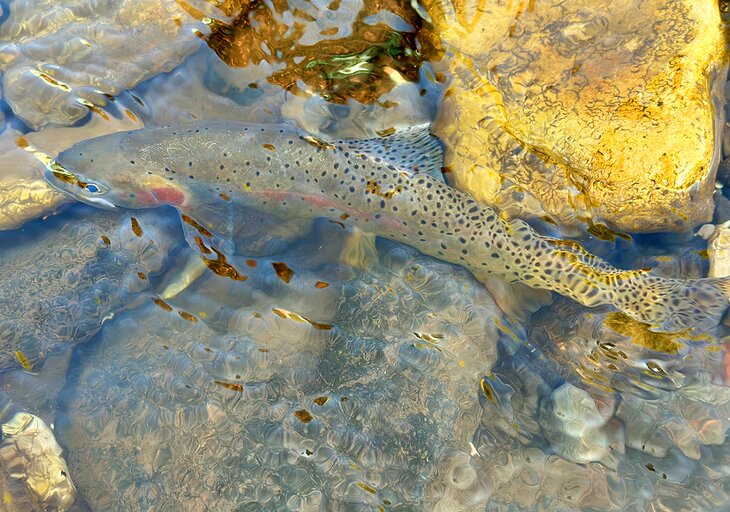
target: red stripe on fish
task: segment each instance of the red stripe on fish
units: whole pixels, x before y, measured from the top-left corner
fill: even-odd
[[[169,187],[162,187],[152,188],[152,192],[161,204],[167,204],[175,206],[180,206],[184,204],[186,198],[184,193],[178,187],[167,186]]]
[[[332,208],[338,211],[333,214],[337,215],[340,220],[339,213],[346,213],[349,217],[353,217],[368,221],[372,221],[384,229],[390,232],[399,232],[403,231],[404,226],[401,220],[385,212],[381,213],[379,218],[376,219],[374,215],[347,206],[337,202],[329,197],[319,194],[301,194],[292,192],[271,190],[266,191],[248,192],[249,195],[258,197],[269,200],[282,201],[302,200],[318,209],[327,210]],[[323,211],[323,216],[327,216],[329,212]]]

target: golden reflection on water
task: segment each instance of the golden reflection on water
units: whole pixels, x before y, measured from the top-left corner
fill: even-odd
[[[324,323],[316,322],[308,319],[302,316],[295,312],[289,311],[282,308],[272,308],[272,312],[281,318],[293,320],[300,323],[306,323],[310,325],[315,329],[320,330],[329,330],[333,329],[333,325]]]
[[[287,284],[290,283],[295,273],[295,271],[288,267],[286,263],[282,262],[272,262],[272,265],[278,277]]]
[[[286,0],[273,0],[273,10],[263,1],[228,0],[216,6],[223,17],[232,18],[230,22],[211,19],[184,0],[178,0],[179,5],[194,17],[207,23],[212,33],[204,39],[220,58],[230,66],[243,67],[262,63],[285,64],[284,68],[276,71],[267,78],[270,82],[296,94],[303,94],[299,83],[303,83],[326,99],[336,103],[346,103],[350,97],[368,105],[376,101],[400,80],[417,81],[421,62],[428,60],[438,60],[442,53],[438,37],[411,6],[410,2],[402,0],[385,0],[366,3],[357,14],[348,34],[340,38],[333,38],[340,30],[334,20],[329,21],[333,26],[321,30],[315,44],[305,44],[303,37],[307,28],[315,19],[311,14],[300,9],[290,7]],[[385,23],[367,18],[385,10],[398,16],[413,28],[415,32],[400,32]],[[327,11],[346,9],[339,0],[333,0],[327,7]]]
[[[677,354],[685,345],[679,340],[711,341],[711,337],[705,334],[696,336],[691,335],[688,330],[673,333],[657,332],[651,331],[648,325],[633,320],[624,314],[619,312],[611,312],[606,315],[604,325],[617,333],[630,338],[634,344],[642,346],[651,350],[668,354]]]

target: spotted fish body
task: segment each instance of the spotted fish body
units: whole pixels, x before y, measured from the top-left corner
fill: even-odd
[[[729,283],[724,279],[683,280],[662,278],[649,273],[649,269],[622,271],[586,252],[578,243],[540,236],[521,220],[503,221],[494,210],[453,189],[433,174],[440,165],[440,146],[424,131],[412,130],[403,135],[361,141],[353,140],[321,141],[288,125],[249,125],[232,122],[207,122],[184,128],[163,127],[109,135],[78,144],[59,155],[57,167],[50,166],[46,176],[51,184],[83,201],[96,205],[147,208],[165,204],[177,207],[188,224],[198,228],[197,249],[211,253],[200,237],[229,241],[232,225],[246,221],[231,215],[231,206],[244,206],[275,215],[282,219],[323,217],[410,245],[427,254],[465,267],[479,278],[494,274],[513,282],[560,293],[588,306],[610,304],[635,319],[663,330],[714,327],[727,308]]]

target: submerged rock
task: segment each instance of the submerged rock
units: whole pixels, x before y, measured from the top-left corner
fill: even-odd
[[[709,277],[723,277],[730,276],[730,223],[726,222],[716,226],[708,225],[706,230],[704,225],[699,234],[708,240],[707,251],[710,267],[708,274]]]
[[[182,240],[177,227],[178,219],[142,212],[134,215],[142,231],[138,237],[129,215],[116,212],[97,212],[82,208],[86,215],[78,214],[64,220],[38,221],[38,225],[30,225],[25,234],[9,232],[0,235],[0,278],[3,284],[0,293],[0,371],[19,366],[28,371],[37,371],[49,353],[60,344],[85,341],[97,332],[102,323],[113,317],[115,313],[132,306],[150,287],[148,276],[162,272],[169,252]]]
[[[72,349],[70,344],[56,347],[46,360],[41,372],[31,374],[22,368],[8,370],[4,367],[0,377],[0,457],[0,508],[3,512],[86,511],[85,504],[78,496],[60,446],[53,432],[57,407],[57,396],[65,384]]]
[[[74,0],[61,3],[54,0],[17,0],[9,4],[8,18],[0,26],[0,64],[3,70],[2,83],[3,95],[15,113],[34,129],[52,125],[69,125],[85,117],[90,111],[99,112],[122,91],[158,74],[172,69],[200,45],[194,30],[205,29],[204,25],[194,20],[173,0],[151,3],[138,0]]]
[[[379,102],[364,104],[349,97],[344,105],[330,102],[301,83],[299,94],[293,94],[266,80],[278,68],[265,62],[240,68],[228,66],[211,52],[198,52],[171,73],[153,78],[135,89],[133,93],[144,100],[147,110],[146,123],[155,125],[199,123],[201,119],[212,120],[227,120],[259,124],[272,124],[292,121],[312,134],[335,138],[373,138],[398,128],[404,128],[432,122],[439,89],[429,80],[427,69],[421,69],[419,83],[407,82],[395,71],[390,72],[398,83],[389,85],[393,88],[381,94]]]
[[[0,444],[0,458],[2,465],[0,487],[3,491],[3,501],[2,510],[21,511],[40,510],[67,511],[76,499],[76,490],[70,477],[68,467],[62,455],[62,450],[48,425],[41,419],[27,412],[19,411],[0,425],[3,438]]]
[[[579,393],[594,400],[597,414],[592,412],[593,424],[617,422],[624,428],[620,447],[613,443],[608,445],[612,456],[618,460],[617,473],[611,478],[620,478],[626,489],[626,499],[645,500],[643,508],[662,506],[669,510],[718,509],[718,505],[730,502],[727,490],[730,483],[730,456],[725,441],[730,422],[730,390],[723,382],[724,362],[719,340],[708,334],[694,336],[688,333],[656,333],[617,313],[600,309],[589,311],[582,307],[560,299],[538,314],[530,330],[530,337],[559,370],[562,377],[585,388]],[[551,443],[558,453],[571,457],[573,447],[588,449],[602,439],[591,432],[577,445],[563,434]],[[707,484],[714,488],[710,493],[703,489]],[[591,424],[583,424],[590,431]]]
[[[2,193],[0,197],[0,230],[14,229],[28,221],[50,212],[68,200],[64,195],[51,188],[42,177],[25,176],[21,177],[11,176],[1,176],[0,181],[0,189]]]
[[[608,222],[617,229],[632,231],[680,231],[711,219],[712,195],[720,148],[721,86],[725,76],[725,45],[717,3],[711,0],[655,0],[643,2],[623,0],[608,7],[581,0],[537,2],[529,1],[474,3],[428,0],[424,2],[446,46],[454,53],[449,65],[455,77],[444,98],[433,130],[448,144],[446,160],[456,186],[488,203],[517,214],[547,215],[563,224]]]
[[[492,491],[489,502],[484,509],[489,512],[495,512],[507,510],[511,512],[531,512],[537,510],[575,511],[592,510],[619,512],[628,509],[612,496],[611,481],[604,467],[597,463],[575,464],[535,447],[525,447],[507,440],[495,441],[484,435],[476,448],[481,455],[479,469]]]
[[[235,267],[245,269],[247,281],[235,281],[207,272],[163,307],[153,305],[119,316],[105,325],[98,340],[81,348],[72,380],[62,394],[63,414],[56,423],[60,438],[69,451],[69,464],[80,492],[94,509],[207,508],[218,510],[310,510],[435,509],[445,496],[451,496],[439,510],[473,510],[478,503],[483,509],[487,494],[472,466],[470,444],[479,416],[478,384],[480,375],[494,362],[496,307],[478,282],[461,269],[430,259],[400,245],[380,244],[380,262],[361,272],[341,265],[325,253],[312,260],[312,251],[296,245],[285,252],[288,272],[272,266],[282,255],[230,260]],[[320,237],[305,247],[322,247]]]
[[[542,403],[540,411],[540,420],[546,437],[551,443],[554,450],[569,461],[580,463],[595,461],[602,462],[610,467],[616,465],[610,452],[613,446],[619,446],[624,442],[617,430],[608,427],[606,418],[599,413],[595,400],[586,391],[567,383],[555,390],[549,398]]]
[[[278,0],[271,2],[233,0],[220,4],[216,13],[206,15],[198,10],[195,3],[181,0],[180,4],[199,20],[209,15],[211,32],[205,39],[224,63],[236,67],[259,66],[266,62],[274,68],[267,77],[268,81],[291,93],[302,94],[310,90],[333,103],[344,104],[350,97],[364,104],[375,103],[397,83],[390,75],[394,72],[416,82],[421,62],[439,55],[438,44],[430,26],[425,23],[409,2],[402,0],[388,0],[373,3],[356,0],[328,3]]]

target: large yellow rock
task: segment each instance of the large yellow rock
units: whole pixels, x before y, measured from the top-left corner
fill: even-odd
[[[591,0],[425,0],[426,7],[452,56],[449,65],[454,76],[433,129],[447,144],[447,164],[456,186],[512,214],[548,215],[563,224],[574,225],[582,221],[607,222],[620,230],[639,231],[683,230],[711,219],[712,193],[718,158],[721,112],[718,82],[725,81],[726,52],[717,0],[616,0],[609,5]]]

